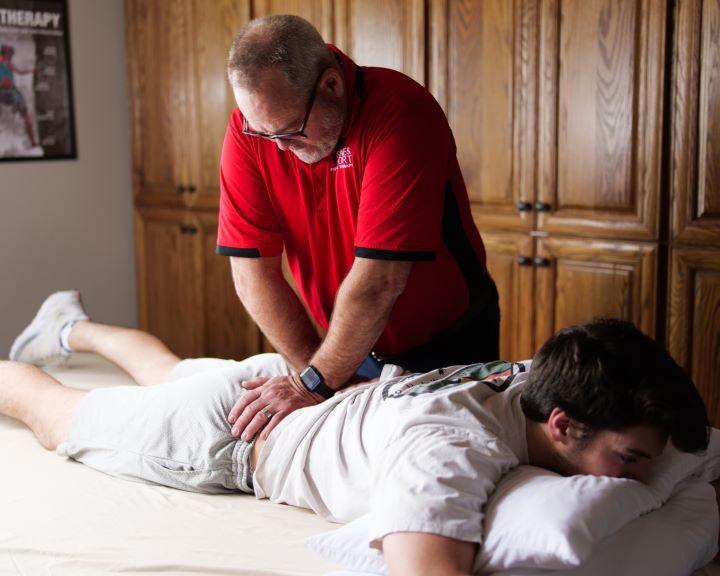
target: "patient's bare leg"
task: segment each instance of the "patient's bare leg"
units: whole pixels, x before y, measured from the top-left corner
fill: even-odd
[[[79,352],[95,352],[112,361],[124,370],[140,385],[152,385],[164,382],[172,369],[176,366],[181,359],[174,354],[157,338],[140,330],[101,324],[86,320],[81,320],[74,325],[69,335],[68,341],[73,350]]]
[[[73,413],[78,402],[88,392],[65,387],[56,380],[38,368],[17,362],[0,361],[0,413],[20,421],[30,428],[42,445],[52,451],[67,437]]]

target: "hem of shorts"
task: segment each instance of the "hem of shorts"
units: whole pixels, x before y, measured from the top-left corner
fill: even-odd
[[[250,464],[250,456],[255,443],[255,438],[251,442],[246,442],[242,440],[238,440],[233,450],[232,459],[232,472],[234,481],[237,489],[245,493],[251,494],[255,494],[253,483],[253,475]]]

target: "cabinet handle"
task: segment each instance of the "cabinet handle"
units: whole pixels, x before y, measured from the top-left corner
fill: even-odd
[[[547,212],[551,210],[551,205],[548,203],[539,201],[535,203],[535,210],[539,212]]]
[[[532,204],[529,202],[525,201],[521,201],[517,203],[517,210],[520,212],[526,212],[532,210]]]
[[[187,190],[185,186],[179,185],[181,186],[177,186],[176,191],[178,195],[184,194]]]
[[[517,262],[519,266],[528,266],[532,265],[532,260],[530,257],[521,255],[517,257]]]
[[[533,261],[534,266],[543,268],[550,267],[550,263],[551,264],[549,259],[540,257],[536,257]]]
[[[191,194],[196,192],[197,189],[195,185],[189,185],[186,190],[187,190],[187,192]]]
[[[195,235],[198,231],[197,227],[193,226],[184,225],[180,225],[179,227],[180,233],[185,234]]]

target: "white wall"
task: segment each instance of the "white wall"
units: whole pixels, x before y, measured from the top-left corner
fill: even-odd
[[[68,160],[0,163],[0,358],[5,358],[14,337],[31,319],[42,300],[53,290],[80,288],[88,312],[94,320],[136,326],[136,300],[132,214],[128,87],[125,49],[123,0],[68,0],[76,134],[78,159]]]

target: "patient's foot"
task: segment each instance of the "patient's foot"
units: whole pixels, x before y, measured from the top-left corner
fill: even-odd
[[[33,320],[16,339],[11,348],[9,358],[14,361],[18,361],[39,366],[56,365],[64,363],[72,352],[67,343],[67,328],[65,332],[65,346],[62,337],[63,329],[72,326],[76,321],[89,319],[80,302],[79,292],[72,290],[54,293],[45,300]]]

